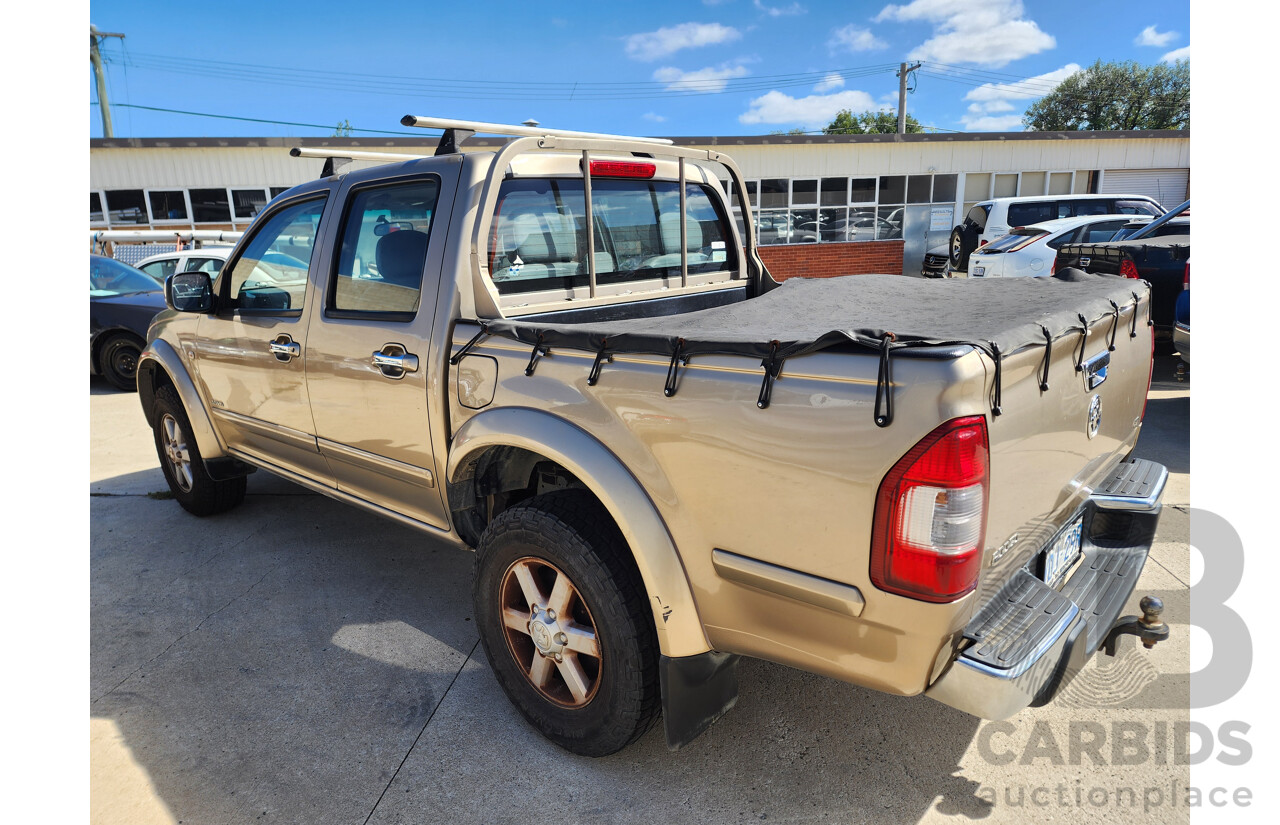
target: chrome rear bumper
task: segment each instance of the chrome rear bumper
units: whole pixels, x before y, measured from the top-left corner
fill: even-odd
[[[1161,508],[1160,501],[1168,474],[1164,466],[1141,459],[1124,462],[1094,493],[1084,507],[1083,560],[1059,592],[1034,575],[1033,568],[1020,569],[993,599],[981,608],[963,632],[966,646],[926,692],[927,696],[984,719],[1005,719],[1026,707],[1046,705],[1073,678],[1107,638],[1136,585],[1152,543]]]

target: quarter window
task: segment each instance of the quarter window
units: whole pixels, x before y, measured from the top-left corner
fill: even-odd
[[[403,314],[410,320],[419,307],[430,232],[439,192],[439,181],[432,179],[362,190],[351,196],[329,307],[339,312],[367,312]]]

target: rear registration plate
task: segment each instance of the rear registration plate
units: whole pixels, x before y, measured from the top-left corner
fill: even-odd
[[[1081,554],[1081,544],[1083,521],[1081,516],[1057,537],[1044,552],[1042,567],[1042,578],[1049,585],[1055,587]]]
[[[981,266],[975,266],[972,273],[974,277],[981,277],[985,275],[985,267]]]

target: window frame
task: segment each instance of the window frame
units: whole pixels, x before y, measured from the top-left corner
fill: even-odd
[[[104,190],[90,189],[90,195],[98,197],[99,209],[101,218],[95,220],[92,216],[93,214],[91,209],[89,223],[91,228],[96,227],[110,228],[109,212],[106,207],[106,202]]]
[[[168,226],[177,225],[193,225],[191,204],[188,190],[184,188],[151,188],[144,190],[144,195],[149,223],[153,225],[159,224]],[[182,197],[183,205],[188,218],[177,219],[173,218],[160,218],[155,216],[152,207],[151,197],[152,193],[179,193]]]
[[[234,208],[230,187],[203,186],[199,187],[189,187],[185,190],[190,218],[189,223],[194,226],[205,225],[235,225]],[[191,194],[195,191],[220,191],[224,192],[228,211],[226,220],[197,220],[194,211],[194,201]]]
[[[394,178],[386,178],[354,184],[343,196],[342,211],[334,231],[339,241],[333,244],[323,295],[323,315],[327,318],[346,320],[373,320],[397,323],[408,323],[414,321],[423,308],[423,296],[426,279],[425,269],[432,247],[432,238],[439,223],[436,219],[443,194],[443,178],[437,173],[428,173]],[[437,188],[436,204],[433,208],[427,243],[423,277],[419,284],[419,299],[417,309],[412,311],[340,309],[335,304],[343,238],[357,197],[367,191],[421,183],[426,181],[435,181]]]

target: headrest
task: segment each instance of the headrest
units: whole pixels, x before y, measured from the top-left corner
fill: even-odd
[[[660,226],[662,237],[662,250],[667,253],[680,253],[680,217],[679,212],[668,212],[660,215]],[[687,237],[686,250],[695,251],[703,247],[701,225],[697,220],[689,219],[687,223]]]
[[[420,287],[422,274],[425,262],[428,237],[426,233],[415,230],[399,230],[383,236],[378,240],[375,252],[376,261],[379,273],[383,281],[416,288]]]
[[[519,244],[517,252],[522,261],[527,264],[547,264],[573,261],[577,251],[577,236],[573,230],[547,231],[539,229],[528,234]]]

